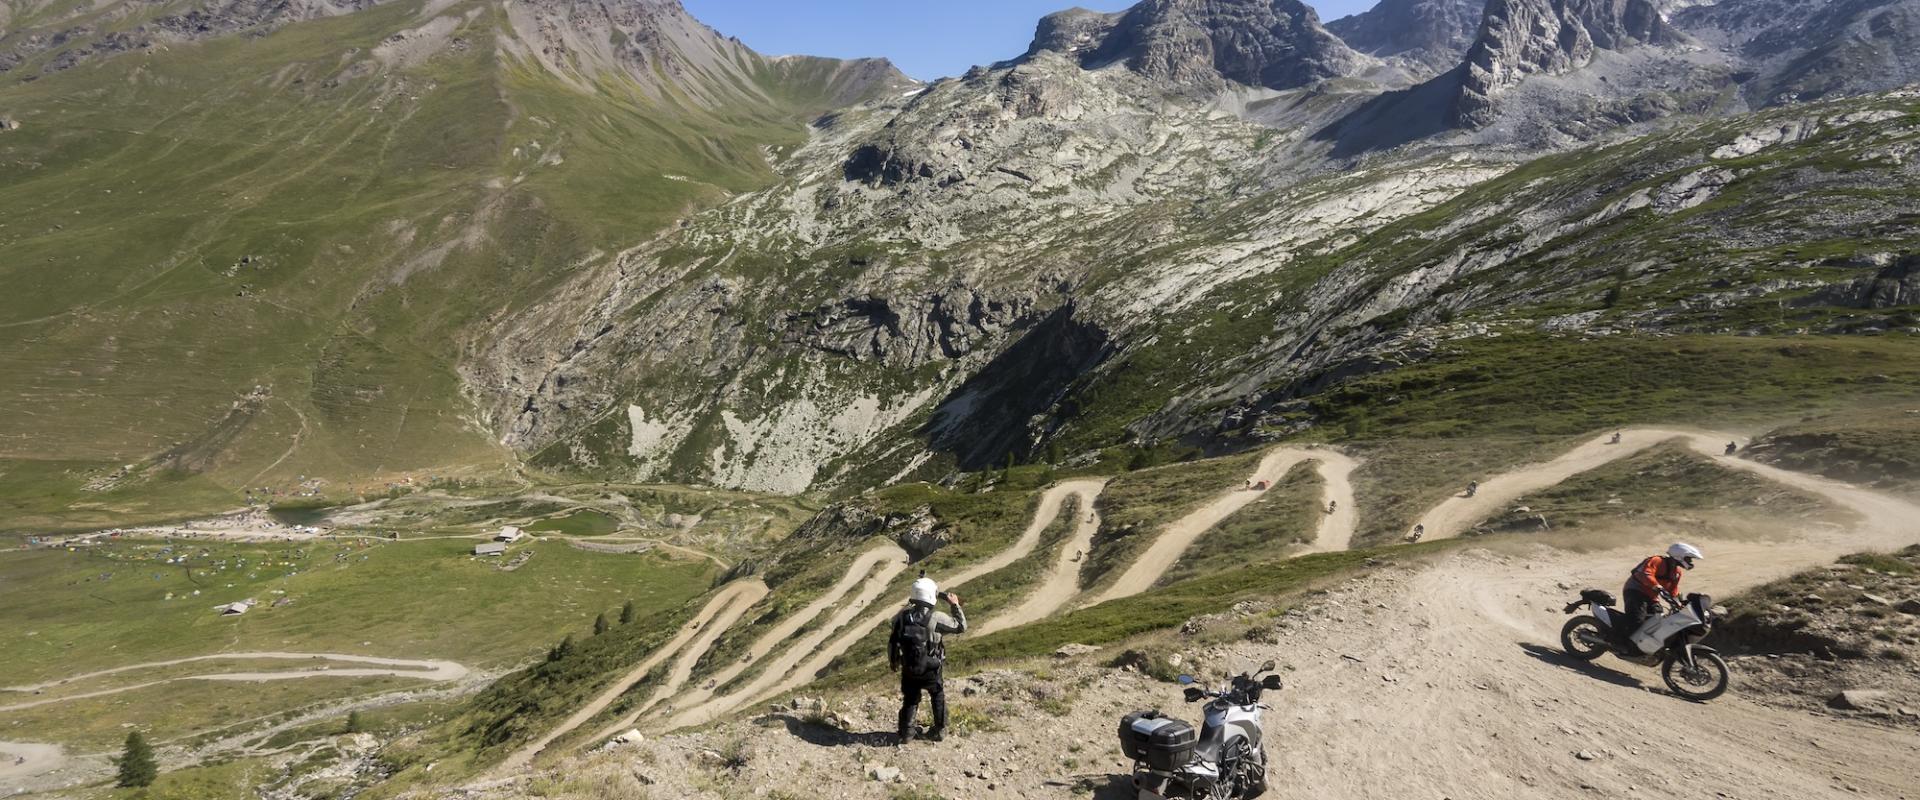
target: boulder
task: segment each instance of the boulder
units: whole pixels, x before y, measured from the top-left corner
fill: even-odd
[[[1858,711],[1880,711],[1886,706],[1890,698],[1889,692],[1883,690],[1861,689],[1848,689],[1840,692],[1829,699],[1828,706],[1836,709]]]
[[[873,762],[865,765],[866,774],[874,781],[885,783],[895,783],[901,781],[901,771],[896,767],[888,766]]]
[[[1078,643],[1067,643],[1054,652],[1054,656],[1058,658],[1073,658],[1097,652],[1101,649],[1095,646]]]
[[[1909,614],[1920,615],[1920,598],[1909,598],[1900,602],[1896,607],[1899,611]]]

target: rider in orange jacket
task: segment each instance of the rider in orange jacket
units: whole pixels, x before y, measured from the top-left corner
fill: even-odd
[[[1626,641],[1658,607],[1657,602],[1678,603],[1680,581],[1686,570],[1693,568],[1696,562],[1704,557],[1699,549],[1689,544],[1675,543],[1662,555],[1648,556],[1633,569],[1622,592],[1625,617],[1624,624],[1615,632],[1620,641]]]

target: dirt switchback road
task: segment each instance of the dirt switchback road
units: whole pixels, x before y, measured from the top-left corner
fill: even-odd
[[[616,699],[642,680],[660,663],[686,647],[702,632],[717,636],[736,621],[752,606],[767,595],[768,587],[757,578],[728,584],[715,594],[697,616],[667,643],[616,681],[593,700],[540,738],[517,751],[495,767],[491,774],[506,775],[522,769],[552,742],[604,711]]]
[[[1167,525],[1149,546],[1114,583],[1089,603],[1095,604],[1139,594],[1148,590],[1168,571],[1200,536],[1242,508],[1261,498],[1265,492],[1247,489],[1243,486],[1229,489],[1199,508]],[[1343,494],[1344,513],[1323,516],[1315,548],[1343,549],[1351,539],[1354,516],[1351,485],[1344,477],[1352,472],[1354,461],[1332,450],[1281,447],[1268,451],[1248,479],[1249,483],[1276,482],[1303,461],[1317,461],[1323,465],[1324,494],[1322,502],[1337,497],[1336,492]],[[1338,464],[1334,470],[1326,470],[1324,465]],[[1337,476],[1337,480],[1324,478],[1330,472]],[[1344,530],[1335,530],[1333,526],[1344,525]]]
[[[781,673],[782,679],[776,684],[737,698],[729,698],[684,712],[669,723],[668,730],[711,720],[728,710],[791,691],[807,684],[834,659],[845,653],[869,633],[892,618],[901,606],[891,603],[884,603],[842,630],[840,636],[818,649],[795,648],[796,655],[805,657],[789,670]],[[1091,491],[1096,492],[1104,482],[1097,478],[1058,483],[1044,492],[1032,521],[1015,542],[1004,550],[985,560],[940,580],[942,591],[955,590],[973,580],[1003,568],[1032,553],[1037,547],[1044,531],[1055,517],[1067,496]]]
[[[1073,533],[1061,549],[1039,587],[1018,606],[992,619],[971,634],[979,636],[1046,618],[1067,604],[1080,592],[1079,567],[1086,553],[1090,552],[1093,538],[1100,528],[1100,518],[1093,503],[1106,484],[1106,480],[1077,480],[1062,483],[1044,497],[1032,524],[1044,528],[1061,512],[1065,498],[1074,497],[1079,504]]]
[[[889,546],[873,551],[857,562],[848,574],[861,576],[859,594],[841,606],[827,622],[798,640],[766,666],[762,672],[746,685],[722,697],[709,699],[711,692],[701,689],[680,706],[687,709],[675,715],[668,724],[675,727],[702,723],[749,701],[777,682],[791,680],[794,666],[815,651],[823,641],[872,606],[907,567],[906,553],[896,547]],[[740,669],[730,669],[725,676],[730,680],[744,670],[744,665],[736,665]],[[769,649],[774,643],[762,640]]]

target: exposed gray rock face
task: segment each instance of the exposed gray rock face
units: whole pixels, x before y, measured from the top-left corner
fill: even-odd
[[[1028,54],[1050,51],[1074,54],[1088,68],[1119,62],[1140,74],[1190,90],[1204,92],[1220,89],[1224,81],[1277,89],[1295,88],[1353,73],[1364,60],[1322,26],[1314,10],[1297,0],[1146,0],[1120,14],[1099,14],[1078,9],[1050,16],[1042,20]]]
[[[1677,32],[1665,21],[1652,0],[1491,0],[1487,5],[1483,25],[1461,68],[1459,89],[1452,111],[1452,123],[1461,127],[1480,127],[1492,121],[1494,103],[1499,95],[1532,75],[1556,75],[1571,72],[1590,63],[1598,50],[1624,50],[1640,44],[1663,44],[1676,40]]]
[[[1599,175],[1501,187],[1415,229],[1397,227],[1503,173],[1521,158],[1697,108],[1671,94],[1675,64],[1709,90],[1719,54],[1638,44],[1682,43],[1641,0],[1513,8],[1482,50],[1512,109],[1532,110],[1560,139],[1506,139],[1515,161],[1445,148],[1480,144],[1499,130],[1421,133],[1408,147],[1348,164],[1330,158],[1302,119],[1339,113],[1373,95],[1359,80],[1314,83],[1373,62],[1338,43],[1323,48],[1310,11],[1284,3],[1151,1],[1119,15],[1075,10],[1046,18],[1025,56],[820,119],[805,145],[771,160],[781,181],[689,218],[679,229],[579,271],[559,295],[482,333],[467,374],[488,422],[506,443],[542,466],[781,492],[931,478],[1033,456],[1055,441],[1080,449],[1177,438],[1208,444],[1298,423],[1302,399],[1349,376],[1410,362],[1436,349],[1436,337],[1402,332],[1453,315],[1597,298],[1623,269],[1597,232],[1609,226],[1699,219],[1758,181],[1751,164],[1715,164],[1734,139],[1787,150],[1794,142],[1722,129],[1680,159],[1612,164]],[[1794,222],[1823,236],[1886,216],[1876,207]],[[1678,311],[1749,302],[1695,288]],[[1776,235],[1744,216],[1714,225],[1742,226],[1734,237]],[[1595,313],[1564,324],[1574,332],[1615,322]],[[1438,120],[1455,97],[1443,91],[1431,105]],[[1753,124],[1792,127],[1779,113]],[[1810,291],[1796,283],[1765,292]]]
[[[1743,82],[1747,95],[1754,106],[1889,89],[1920,81],[1920,0],[1836,0],[1832,3],[1809,0],[1730,0],[1678,9],[1672,15],[1673,25],[1687,34],[1737,56],[1751,75]]]
[[[1028,50],[1029,56],[1042,52],[1085,53],[1099,48],[1124,15],[1124,12],[1102,13],[1077,7],[1047,15],[1039,21],[1034,38]]]
[[[1884,309],[1920,305],[1920,254],[1909,254],[1872,275],[1863,277],[1850,283],[1832,287],[1813,298],[1820,303],[1869,309]]]
[[[1486,4],[1483,0],[1384,0],[1366,12],[1325,23],[1326,27],[1357,51],[1373,56],[1398,60],[1420,77],[1427,77],[1449,69],[1460,62],[1478,34]]]

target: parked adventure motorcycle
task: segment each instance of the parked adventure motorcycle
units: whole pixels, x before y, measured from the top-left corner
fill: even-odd
[[[1259,702],[1263,691],[1282,689],[1281,677],[1272,673],[1276,666],[1271,660],[1258,669],[1233,676],[1222,690],[1209,690],[1196,684],[1191,675],[1180,676],[1187,702],[1207,701],[1202,728],[1197,733],[1189,723],[1148,710],[1124,716],[1119,731],[1123,752],[1134,761],[1132,782],[1139,800],[1168,800],[1175,797],[1193,800],[1229,800],[1259,797],[1266,789],[1267,771],[1261,714],[1270,707]]]
[[[1638,629],[1618,638],[1616,626],[1625,624],[1626,614],[1614,608],[1615,598],[1603,590],[1589,589],[1582,592],[1580,599],[1564,607],[1569,614],[1587,605],[1593,613],[1577,616],[1567,622],[1561,633],[1561,643],[1566,654],[1583,661],[1592,661],[1609,652],[1626,661],[1648,667],[1659,666],[1665,685],[1679,697],[1702,702],[1717,698],[1729,688],[1730,674],[1726,661],[1713,649],[1699,644],[1723,612],[1715,610],[1708,595],[1689,594],[1683,602],[1669,603],[1667,613],[1651,615]]]

